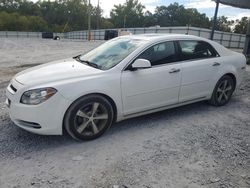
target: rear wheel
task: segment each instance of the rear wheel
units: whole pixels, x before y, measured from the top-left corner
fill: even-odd
[[[65,116],[64,123],[65,128],[69,134],[74,138],[78,140],[91,140],[100,137],[111,125],[113,120],[114,114],[112,106],[109,101],[105,98],[101,96],[97,95],[89,95],[91,96],[86,96],[79,99],[71,105],[67,111]]]
[[[229,75],[225,75],[218,81],[215,87],[211,98],[209,102],[213,105],[216,106],[222,106],[228,103],[229,101],[230,100],[235,88],[235,84],[233,79]]]

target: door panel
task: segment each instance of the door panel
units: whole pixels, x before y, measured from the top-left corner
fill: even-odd
[[[210,92],[210,82],[213,77],[216,73],[215,67],[212,66],[213,64],[216,60],[214,57],[210,59],[199,60],[187,62],[182,63],[182,68],[181,66],[182,72],[182,78],[181,87],[180,91],[179,102],[183,102],[185,101],[194,99],[208,96]]]
[[[179,102],[182,102],[190,100],[209,96],[210,92],[210,83],[212,79],[216,74],[218,72],[218,68],[212,65],[218,60],[218,53],[214,50],[212,46],[206,42],[202,41],[191,41],[187,40],[185,41],[179,41],[180,53],[181,58],[183,61],[181,65],[182,73],[181,89],[180,90]]]
[[[173,69],[181,69],[180,64],[167,64],[165,65],[152,67],[152,68],[138,70],[136,71],[124,71],[121,77],[122,95],[124,116],[125,115],[148,110],[168,105],[173,104],[178,102],[178,96],[180,87],[181,79],[181,73],[177,71],[173,71]]]

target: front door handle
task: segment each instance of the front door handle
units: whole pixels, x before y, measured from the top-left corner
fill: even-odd
[[[170,70],[169,73],[176,73],[180,72],[180,69],[178,69],[174,68]]]
[[[220,66],[220,63],[216,62],[211,66]]]

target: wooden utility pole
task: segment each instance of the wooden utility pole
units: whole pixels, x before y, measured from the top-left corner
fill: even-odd
[[[216,26],[217,22],[217,18],[219,6],[220,0],[216,0],[216,6],[213,22],[212,29],[210,38],[212,41],[214,37],[214,33]]]
[[[98,1],[97,7],[97,11],[96,20],[97,18],[96,23],[96,28],[99,29],[100,27],[100,9],[99,2],[100,4],[99,0]]]
[[[126,28],[126,25],[127,15],[124,15],[124,26],[122,27]]]
[[[247,29],[246,38],[245,44],[243,52],[249,59],[250,61],[250,19],[249,17]]]
[[[90,0],[89,0],[88,7],[88,39],[90,42],[91,38],[91,30],[90,32],[91,28],[91,6],[90,2],[91,4]]]

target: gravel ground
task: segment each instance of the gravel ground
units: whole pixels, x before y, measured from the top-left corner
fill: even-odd
[[[246,79],[229,104],[223,107],[216,108],[202,102],[128,120],[115,124],[107,133],[97,140],[79,143],[66,136],[41,136],[26,132],[17,127],[11,122],[7,113],[7,109],[4,105],[5,95],[5,88],[10,78],[17,72],[30,66],[58,59],[76,55],[100,44],[102,42],[77,42],[40,40],[0,39],[0,134],[0,188],[7,188],[34,188],[86,188],[102,187],[127,188],[141,187],[150,188],[166,187],[175,188],[218,187],[222,188],[233,187],[250,187],[250,70],[248,66]]]

